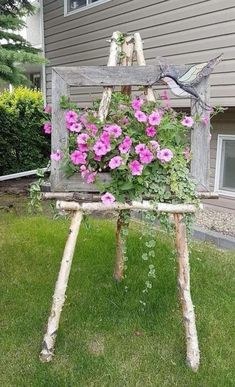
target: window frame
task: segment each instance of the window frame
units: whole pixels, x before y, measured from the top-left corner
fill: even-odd
[[[216,161],[215,174],[215,181],[214,188],[215,192],[222,195],[231,197],[235,197],[235,191],[230,191],[222,189],[220,189],[220,181],[222,162],[222,151],[223,141],[226,140],[230,140],[235,141],[235,135],[230,135],[218,134],[217,143]]]
[[[76,9],[72,11],[69,11],[68,6],[68,1],[70,0],[64,0],[64,17],[68,16],[88,10],[94,7],[98,6],[107,2],[108,2],[112,0],[98,0],[98,1],[94,3],[88,4],[87,5],[80,8]]]

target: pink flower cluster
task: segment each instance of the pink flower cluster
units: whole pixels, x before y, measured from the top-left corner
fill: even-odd
[[[92,112],[80,114],[72,110],[67,111],[65,115],[66,127],[71,134],[72,139],[74,146],[69,156],[72,164],[77,167],[76,170],[80,172],[81,176],[89,184],[95,183],[97,177],[97,173],[108,170],[115,176],[116,170],[124,171],[129,174],[129,178],[143,175],[151,163],[156,163],[157,167],[170,162],[174,156],[173,151],[163,146],[157,141],[160,136],[162,118],[166,111],[163,107],[155,109],[149,114],[144,111],[149,111],[144,107],[145,101],[141,98],[136,98],[131,102],[132,111],[132,115],[128,115],[128,106],[120,104],[119,108],[122,113],[120,119],[118,118],[117,123],[107,123],[103,125],[96,119],[97,115],[93,111],[93,116],[91,120]],[[107,192],[101,196],[102,202],[106,205],[111,205],[115,200],[114,194]],[[191,128],[194,123],[193,117],[186,116],[181,119],[181,124]],[[51,160],[56,161],[61,160],[63,156],[61,150],[57,150],[51,154]],[[140,132],[138,136],[132,135],[133,131],[131,124],[134,116],[137,121],[137,126]],[[51,125],[48,121],[44,126],[45,133],[51,132]],[[185,158],[189,158],[189,150],[182,153]],[[168,95],[163,95],[162,99],[168,102]],[[206,123],[206,118],[202,121]]]

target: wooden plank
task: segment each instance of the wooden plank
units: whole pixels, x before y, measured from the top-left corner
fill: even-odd
[[[119,67],[113,66],[109,67],[103,66],[91,66],[69,67],[54,67],[52,70],[70,86],[110,86],[114,85],[118,86],[120,85],[147,86],[151,86],[159,81],[161,74],[161,70],[159,65],[150,65],[148,66]],[[186,66],[179,66],[176,67],[179,74],[183,74],[185,70]]]
[[[60,101],[62,96],[69,96],[69,91],[68,84],[64,80],[57,72],[52,69],[52,132],[52,152],[58,150],[64,151],[68,146],[68,131],[66,130],[66,126],[64,110],[60,109]],[[63,180],[66,179],[65,175],[62,168],[62,161],[57,161],[51,160],[51,173],[50,178],[52,190],[61,189],[63,188]]]
[[[55,184],[51,186],[51,191],[54,192],[84,192],[97,193],[99,192],[99,188],[94,184],[87,184],[85,180],[77,173],[75,173],[75,174],[68,178],[66,176],[62,176],[61,180],[55,185]],[[99,178],[102,183],[106,183],[110,181],[110,174],[106,173],[100,173]]]
[[[210,191],[210,122],[206,125],[200,122],[195,123],[191,132],[191,148],[192,152],[191,171],[192,177],[196,180],[197,184],[197,191]],[[192,116],[200,115],[198,117],[202,117],[209,114],[208,110],[209,102],[209,84],[208,77],[201,79],[200,84],[195,87],[203,103],[192,98],[191,107],[191,112]]]

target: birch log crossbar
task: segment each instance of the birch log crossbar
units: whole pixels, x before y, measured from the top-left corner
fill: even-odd
[[[190,290],[190,278],[189,259],[185,225],[183,221],[185,213],[193,213],[198,209],[192,204],[180,204],[160,203],[153,205],[149,202],[114,203],[108,206],[98,202],[100,198],[99,191],[96,186],[81,185],[76,175],[69,178],[66,177],[61,167],[61,161],[57,162],[52,160],[51,173],[51,192],[43,194],[44,199],[59,199],[56,204],[57,209],[72,213],[72,220],[54,293],[52,306],[40,356],[41,361],[50,362],[54,353],[56,337],[63,305],[79,229],[84,213],[91,213],[95,211],[116,211],[120,214],[122,210],[137,211],[153,211],[173,214],[175,224],[176,240],[176,246],[179,266],[178,279],[179,290],[185,328],[187,352],[187,363],[195,372],[198,368],[200,355],[196,327],[194,310]],[[61,96],[69,96],[70,86],[100,86],[104,88],[98,115],[101,122],[105,122],[107,116],[112,93],[114,86],[122,86],[122,92],[129,94],[132,86],[144,86],[147,101],[156,101],[153,86],[161,80],[163,73],[160,65],[146,65],[143,50],[143,45],[139,32],[131,36],[126,36],[121,46],[118,40],[120,34],[117,30],[112,36],[109,57],[107,66],[69,67],[57,67],[52,69],[52,149],[67,149],[69,136],[65,123],[64,112],[60,107]],[[197,122],[192,132],[192,149],[193,157],[191,165],[191,172],[198,186],[198,198],[216,198],[217,194],[209,192],[209,147],[210,124]],[[208,78],[211,68],[208,69],[194,88],[201,100],[192,99],[191,110],[193,114],[206,114],[209,103]],[[117,248],[117,255],[114,276],[117,280],[121,280],[123,276],[123,256],[120,236],[122,225],[119,217],[116,234]],[[171,64],[167,67],[178,76],[182,75],[192,66]],[[138,66],[132,66],[133,59],[135,53]],[[124,58],[119,57],[121,50],[125,53]],[[109,178],[106,174],[102,174],[104,181]]]

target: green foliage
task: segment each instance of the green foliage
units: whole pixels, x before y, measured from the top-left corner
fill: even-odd
[[[0,48],[0,78],[9,83],[16,85],[28,83],[28,81],[24,73],[24,63],[43,63],[46,61],[39,54],[39,50],[36,49],[21,36],[19,32],[25,25],[22,17],[33,12],[34,8],[29,1],[13,1],[15,0],[6,1],[2,0],[0,6],[0,39],[1,43]]]
[[[48,119],[48,115],[43,110],[43,100],[42,93],[38,91],[29,89],[25,87],[19,87],[10,92],[7,90],[0,94],[0,175],[44,167],[47,165],[50,152],[50,140],[48,136],[43,133],[42,125]]]

